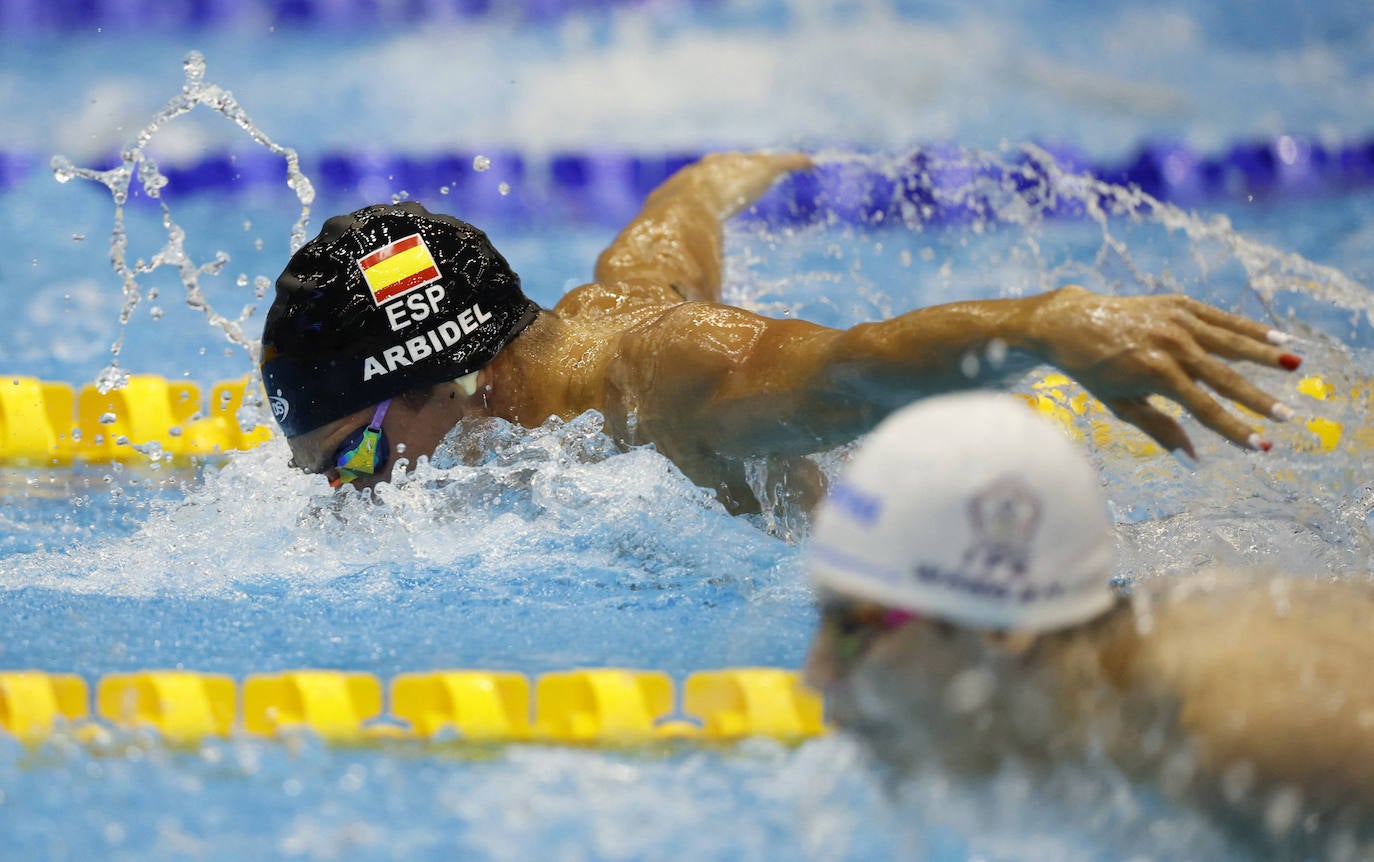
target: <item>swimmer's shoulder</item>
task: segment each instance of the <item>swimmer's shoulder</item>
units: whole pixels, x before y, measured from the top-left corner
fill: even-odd
[[[1217,626],[1270,629],[1292,627],[1306,628],[1319,621],[1342,628],[1352,626],[1374,632],[1374,586],[1360,578],[1343,578],[1326,574],[1311,576],[1270,571],[1250,571],[1219,568],[1180,578],[1169,587],[1156,589],[1147,604],[1158,618],[1183,626],[1204,629]]]
[[[589,320],[626,315],[641,318],[661,313],[670,307],[684,302],[683,296],[670,286],[647,281],[621,281],[612,283],[593,282],[576,287],[565,294],[555,306],[554,311],[564,320]]]
[[[1257,691],[1291,691],[1305,684],[1316,667],[1329,682],[1364,687],[1374,673],[1374,588],[1356,581],[1297,577],[1289,574],[1219,570],[1177,576],[1135,591],[1132,597],[1135,637],[1129,638],[1129,653],[1121,658],[1122,676],[1128,687],[1173,693],[1204,714],[1215,713],[1219,720],[1235,704],[1248,703]],[[1374,688],[1367,705],[1374,709]]]
[[[1265,748],[1265,758],[1276,758],[1265,740],[1302,738],[1310,758],[1320,749],[1330,764],[1355,755],[1367,762],[1374,758],[1374,745],[1354,745],[1347,733],[1374,713],[1374,590],[1362,582],[1266,573],[1223,573],[1167,595],[1151,609],[1137,665],[1149,680],[1179,697],[1185,722],[1219,749],[1236,756],[1256,755],[1251,746]],[[1246,715],[1245,727],[1237,731],[1236,715]],[[1297,770],[1299,765],[1284,763],[1282,769]]]

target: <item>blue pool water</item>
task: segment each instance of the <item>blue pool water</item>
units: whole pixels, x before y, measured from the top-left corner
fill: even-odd
[[[116,359],[124,370],[208,383],[252,372],[248,351],[184,303],[182,283],[165,267],[145,278],[128,325],[119,324],[123,296],[107,262],[112,209],[106,190],[80,180],[61,185],[41,166],[58,153],[83,166],[106,161],[181,88],[183,56],[195,49],[265,133],[309,159],[323,153],[519,152],[529,169],[508,197],[489,194],[487,229],[545,306],[589,274],[617,224],[519,207],[554,152],[677,153],[723,147],[802,147],[883,174],[894,155],[936,145],[953,163],[1015,161],[1025,144],[1065,144],[1095,164],[1126,163],[1147,141],[1173,140],[1203,155],[1289,132],[1333,142],[1374,138],[1374,27],[1361,3],[1280,4],[1076,3],[988,4],[725,1],[595,5],[563,15],[302,28],[237,18],[211,30],[124,23],[117,27],[0,29],[0,148],[30,166],[0,191],[6,257],[0,261],[0,371],[83,384]],[[433,465],[369,503],[286,471],[281,440],[196,473],[153,464],[4,473],[0,501],[0,666],[100,675],[153,667],[240,675],[311,666],[394,674],[455,666],[541,672],[591,665],[654,668],[673,674],[738,665],[799,666],[815,618],[804,570],[804,518],[733,518],[653,451],[614,452],[592,416],[539,430],[487,429],[493,458],[475,467]],[[893,788],[834,735],[791,748],[763,740],[732,747],[620,753],[512,744],[487,756],[229,738],[185,753],[131,738],[99,751],[59,741],[33,753],[0,739],[0,831],[4,858],[213,859],[993,859],[1246,858],[1211,824],[1102,768],[1068,767],[1035,782],[1013,768],[976,784],[927,768]],[[1183,577],[1212,561],[1365,578],[1371,546],[1363,402],[1348,395],[1374,374],[1368,286],[1374,278],[1374,187],[1353,182],[1338,191],[1231,194],[1100,219],[1044,217],[1002,200],[996,220],[871,224],[821,217],[798,225],[745,216],[728,230],[727,297],[759,311],[845,326],[947,299],[1029,293],[1072,281],[1114,293],[1173,288],[1277,323],[1304,336],[1305,369],[1333,383],[1338,399],[1317,404],[1276,371],[1254,377],[1301,410],[1346,423],[1348,445],[1321,455],[1300,422],[1275,430],[1276,452],[1254,458],[1193,430],[1203,460],[1195,473],[1164,457],[1134,457],[1117,441],[1096,450],[1117,517],[1123,577]],[[202,283],[212,307],[254,335],[263,311],[252,285],[280,271],[299,203],[284,185],[168,198],[195,261],[226,253],[224,273]],[[244,133],[203,109],[168,126],[152,144],[163,166],[194,163],[207,152],[253,149]],[[407,195],[444,207],[440,188],[329,188],[313,173],[319,195],[312,224],[371,195]],[[167,239],[157,209],[130,207],[131,257],[151,258]],[[496,184],[499,168],[465,182]]]

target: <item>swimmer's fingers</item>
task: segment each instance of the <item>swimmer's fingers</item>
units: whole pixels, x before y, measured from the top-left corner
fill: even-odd
[[[1249,449],[1269,450],[1270,446],[1252,427],[1230,412],[1180,370],[1168,376],[1170,385],[1169,390],[1162,393],[1183,406],[1204,425],[1237,445]]]
[[[1215,358],[1200,353],[1182,360],[1184,366],[1194,379],[1204,383],[1220,395],[1264,416],[1281,421],[1291,418],[1292,410],[1272,396],[1262,390],[1237,371]]]
[[[1135,426],[1147,434],[1167,451],[1182,451],[1196,461],[1196,456],[1191,442],[1186,433],[1178,422],[1149,403],[1145,396],[1109,400],[1106,404],[1118,418]]]
[[[1201,319],[1185,321],[1185,327],[1201,347],[1213,354],[1228,359],[1249,361],[1269,366],[1295,370],[1301,362],[1300,358],[1282,348],[1260,339],[1219,326]]]
[[[1210,325],[1235,332],[1261,342],[1274,343],[1280,339],[1286,338],[1264,324],[1243,316],[1224,311],[1194,298],[1180,295],[1176,298],[1183,306],[1196,317]]]

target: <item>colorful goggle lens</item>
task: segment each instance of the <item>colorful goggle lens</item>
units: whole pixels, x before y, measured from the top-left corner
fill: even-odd
[[[343,440],[335,451],[333,459],[338,476],[331,484],[335,487],[352,482],[362,477],[376,474],[389,461],[390,449],[386,436],[381,427],[390,403],[389,399],[378,406],[369,425],[358,429]]]

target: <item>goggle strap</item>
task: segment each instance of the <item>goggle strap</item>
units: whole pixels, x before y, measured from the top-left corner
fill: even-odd
[[[379,431],[387,413],[391,399],[387,399],[379,404],[369,425],[369,429]]]

